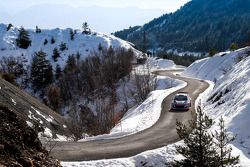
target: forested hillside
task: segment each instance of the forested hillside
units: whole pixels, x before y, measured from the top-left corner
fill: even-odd
[[[130,81],[130,77],[133,59],[141,53],[136,50],[128,43],[111,35],[107,35],[91,31],[87,23],[83,23],[82,30],[64,29],[55,29],[49,30],[41,29],[37,26],[35,30],[27,29],[23,27],[17,28],[10,24],[8,25],[0,24],[0,77],[12,83],[36,97],[46,105],[63,116],[68,119],[69,129],[74,134],[76,138],[80,138],[83,132],[90,134],[98,134],[108,132],[125,111],[137,102],[135,102],[126,98],[130,98],[135,97],[135,90],[131,88],[131,92],[126,94],[118,92],[125,92],[128,86],[126,84]],[[15,106],[19,102],[13,97],[6,99]],[[5,99],[6,94],[2,93],[0,96]],[[34,113],[39,108],[35,106]],[[29,110],[32,105],[27,105]],[[30,114],[25,109],[26,115]]]
[[[232,43],[235,43],[239,46],[245,46],[249,44],[250,40],[250,1],[246,0],[192,0],[182,7],[177,11],[173,13],[167,14],[155,19],[141,27],[136,26],[125,30],[116,32],[115,36],[131,42],[141,49],[158,49],[160,48],[164,50],[173,49],[181,49],[185,51],[207,52],[212,51],[221,51],[229,48]]]

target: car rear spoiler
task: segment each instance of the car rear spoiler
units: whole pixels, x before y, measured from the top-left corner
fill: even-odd
[[[178,92],[178,94],[190,94],[187,92]]]

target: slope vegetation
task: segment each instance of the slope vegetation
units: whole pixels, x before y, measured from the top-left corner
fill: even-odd
[[[42,126],[48,132],[52,131],[53,132],[48,135],[55,135],[57,138],[56,134],[60,134],[61,135],[66,134],[64,135],[69,134],[64,118],[59,115],[30,95],[21,90],[17,87],[0,78],[0,102],[11,110],[16,114],[26,120],[29,125],[33,127],[34,126]],[[47,137],[51,137],[53,136],[49,136]]]
[[[250,70],[250,48],[248,47],[233,52],[221,53],[214,56],[214,57],[201,60],[194,63],[184,72],[184,75],[209,80],[214,82],[214,88],[208,95],[206,101],[207,101],[204,105],[204,111],[210,115],[216,122],[222,117],[224,118],[226,127],[230,133],[236,135],[236,140],[231,144],[238,150],[238,154],[241,154],[241,164],[244,166],[249,166],[250,160],[249,162],[250,157],[249,154],[250,150],[249,146],[250,144],[249,135],[250,137],[249,128],[249,112],[250,88],[249,84]],[[217,129],[216,125],[213,129]]]
[[[164,49],[182,49],[190,51],[208,52],[211,48],[220,51],[227,49],[234,41],[240,45],[244,45],[250,41],[249,36],[250,32],[248,28],[250,24],[250,1],[238,0],[192,0],[177,11],[173,13],[167,14],[155,19],[141,27],[135,27],[114,33],[116,36],[134,43],[141,49],[155,49],[159,48]],[[145,40],[144,37],[144,31],[145,33]]]

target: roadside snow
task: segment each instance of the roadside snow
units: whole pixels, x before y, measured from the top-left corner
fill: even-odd
[[[136,133],[140,131],[142,131],[148,128],[149,128],[156,123],[160,116],[161,112],[161,105],[164,98],[173,92],[178,90],[186,86],[186,83],[182,81],[172,79],[168,77],[164,76],[157,76],[157,86],[156,90],[151,92],[148,98],[141,104],[131,109],[126,113],[122,119],[119,124],[118,124],[111,130],[110,134],[101,135],[87,138],[79,141],[93,140],[102,139],[109,139],[118,138]]]
[[[157,76],[157,86],[156,90],[151,92],[148,98],[141,104],[135,107],[130,109],[124,116],[119,124],[112,129],[110,134],[103,135],[81,140],[81,141],[101,139],[106,139],[117,138],[135,133],[141,131],[150,127],[157,121],[160,116],[161,110],[161,105],[164,98],[173,92],[186,86],[185,82],[177,80],[164,76]],[[91,166],[100,167],[104,166],[115,167],[128,167],[147,166],[151,166],[164,167],[169,164],[175,159],[179,159],[183,158],[182,156],[177,154],[173,144],[158,149],[152,150],[147,151],[132,157],[126,158],[103,160],[94,161],[72,162],[61,162],[63,167],[93,167]],[[177,69],[177,67],[172,61],[160,59],[149,59],[148,62],[150,65],[151,72],[158,70]],[[141,67],[137,67],[142,71],[143,71]],[[178,142],[180,143],[175,144],[182,144],[182,142]]]
[[[236,140],[231,143],[233,148],[233,154],[240,155],[240,165],[245,167],[249,166],[250,162],[250,133],[249,129],[250,115],[250,78],[250,46],[233,52],[223,53],[218,54],[213,57],[201,60],[196,62],[186,69],[186,70],[183,74],[190,77],[197,77],[201,79],[205,79],[210,80],[210,83],[214,81],[214,89],[208,93],[204,100],[203,107],[203,111],[207,113],[210,117],[214,119],[215,123],[216,124],[212,127],[212,131],[218,129],[218,121],[222,116],[225,121],[225,125],[229,133],[236,135]]]
[[[158,149],[152,150],[147,151],[132,157],[124,158],[113,159],[101,160],[92,161],[74,162],[61,162],[61,165],[64,167],[101,167],[105,166],[112,167],[139,167],[146,166],[163,167],[170,166],[170,162],[171,163],[175,160],[179,160],[183,158],[182,156],[177,154],[175,149],[175,145],[183,144],[181,143],[183,142],[178,142],[178,143],[166,146]]]
[[[110,139],[118,138],[133,134],[146,129],[149,128],[156,123],[160,116],[161,112],[161,104],[165,97],[174,92],[186,86],[185,82],[173,79],[166,76],[156,76],[156,90],[151,92],[146,100],[142,103],[138,105],[133,107],[128,111],[126,113],[119,123],[111,130],[109,134],[88,137],[79,141],[79,142],[91,140]],[[146,63],[147,69],[144,65],[139,65],[136,69],[139,73],[144,74],[148,69],[152,72],[159,70],[176,69],[176,65],[170,60],[159,59],[153,58],[149,58]]]
[[[53,137],[52,132],[49,128],[45,127],[44,132],[42,132],[38,133],[39,138],[43,137],[52,138]]]

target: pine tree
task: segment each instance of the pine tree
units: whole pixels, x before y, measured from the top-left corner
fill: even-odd
[[[55,42],[55,40],[53,36],[52,36],[51,40],[51,44],[54,44]]]
[[[215,137],[216,141],[215,144],[218,149],[219,156],[218,159],[218,167],[225,167],[231,165],[236,165],[239,161],[239,156],[233,157],[231,154],[232,148],[227,145],[234,140],[235,140],[235,136],[230,137],[228,134],[226,128],[225,130],[225,126],[223,118],[221,116],[219,123],[219,127],[220,127],[219,131],[216,131],[215,133]]]
[[[49,42],[48,41],[46,38],[44,41],[44,45],[45,45]]]
[[[79,61],[81,56],[82,55],[78,52],[77,51],[76,56],[77,60]]]
[[[102,51],[103,49],[103,45],[102,47],[101,43],[99,43],[98,48],[99,51]]]
[[[83,32],[81,33],[86,34],[91,34],[91,28],[90,30],[89,26],[87,22],[84,22],[82,26]]]
[[[37,25],[36,28],[35,32],[37,33],[41,33],[41,29],[40,28],[39,29]]]
[[[146,53],[147,51],[147,44],[146,31],[143,31],[143,52]]]
[[[67,73],[73,73],[76,69],[76,60],[74,55],[70,55],[69,54],[68,59],[66,63],[66,67],[65,65],[64,72]]]
[[[62,75],[62,71],[60,65],[57,64],[55,74],[55,78],[58,80]]]
[[[57,62],[57,61],[60,56],[59,52],[57,48],[54,48],[52,57],[55,62]]]
[[[30,40],[28,32],[22,27],[18,30],[19,32],[19,34],[16,40],[17,46],[20,48],[26,49],[30,46],[31,42],[31,40]]]
[[[74,35],[75,35],[72,29],[70,29],[70,39],[73,40],[74,40]]]
[[[62,42],[61,41],[60,47],[60,51],[63,51],[67,49],[66,43]]]
[[[232,43],[230,47],[230,50],[233,51],[237,50],[239,48],[237,44],[236,43]]]
[[[8,32],[13,26],[10,22],[10,25],[9,23],[6,29]]]
[[[176,146],[176,149],[178,153],[182,154],[185,158],[184,160],[180,161],[176,161],[176,166],[180,166],[201,167],[216,167],[216,161],[217,153],[215,148],[213,144],[213,136],[209,133],[208,129],[213,125],[212,120],[208,118],[209,117],[203,114],[200,108],[198,108],[197,119],[198,117],[197,122],[194,118],[190,123],[189,122],[191,129],[189,128],[184,124],[180,122],[177,122],[177,132],[180,138],[184,139],[185,146]]]
[[[45,52],[41,51],[37,52],[36,52],[33,59],[31,69],[31,76],[32,86],[35,92],[46,87],[47,86],[52,82],[53,78],[52,66],[51,66],[50,62],[46,59],[47,55]]]

